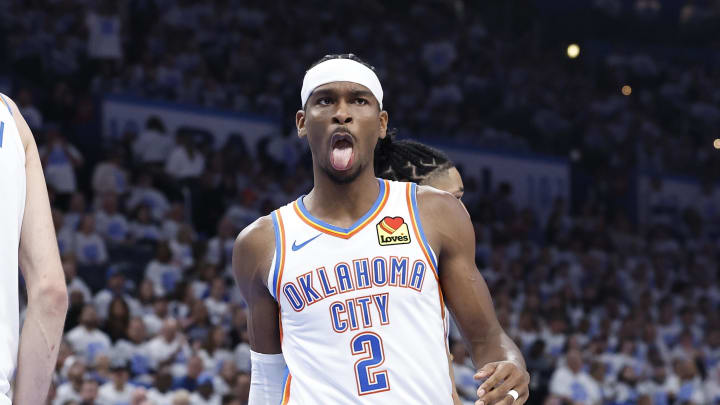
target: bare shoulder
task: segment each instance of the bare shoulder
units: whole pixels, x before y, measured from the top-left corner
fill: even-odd
[[[0,95],[3,99],[9,106],[17,127],[25,149],[27,150],[29,145],[34,145],[35,141],[31,131],[27,124],[25,120],[22,116],[16,103],[8,96],[0,92]]]
[[[474,244],[474,234],[469,214],[463,204],[451,194],[428,186],[418,186],[417,197],[419,215],[423,226],[423,230],[431,246],[436,253],[442,255],[442,251],[446,251],[459,241],[471,240]]]
[[[444,222],[449,219],[469,219],[469,215],[463,204],[454,196],[447,192],[439,190],[429,186],[418,186],[417,196],[418,204],[418,209],[423,217],[427,216],[431,218],[433,222]]]
[[[233,250],[233,270],[239,282],[243,281],[248,282],[255,280],[265,281],[271,264],[275,248],[275,237],[271,215],[267,215],[259,218],[242,230],[235,240]]]

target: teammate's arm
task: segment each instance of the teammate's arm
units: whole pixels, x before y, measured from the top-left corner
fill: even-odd
[[[17,404],[39,404],[45,401],[56,362],[68,305],[67,291],[51,214],[48,195],[37,147],[31,131],[14,103],[9,98],[4,97],[10,104],[14,119],[22,140],[25,151],[26,187],[26,199],[20,239],[19,256],[19,264],[27,287],[28,303],[26,316],[20,337],[18,360],[13,400]]]
[[[252,372],[249,404],[254,405],[275,404],[281,402],[282,397],[284,373],[286,366],[281,353],[278,304],[268,290],[266,284],[275,249],[275,240],[272,219],[267,216],[257,220],[242,231],[234,243],[232,259],[233,272],[247,306],[248,332],[251,349]]]
[[[522,404],[527,400],[529,379],[522,353],[501,327],[495,313],[491,297],[486,284],[475,264],[475,235],[469,215],[462,204],[452,195],[427,187],[419,187],[418,195],[420,214],[429,242],[438,256],[439,263],[440,281],[444,293],[445,303],[452,312],[461,332],[476,367],[481,368],[475,378],[487,378],[478,391],[479,399],[486,404]],[[516,402],[507,394],[512,388],[521,395]]]

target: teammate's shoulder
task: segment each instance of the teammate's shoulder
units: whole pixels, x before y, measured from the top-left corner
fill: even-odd
[[[449,209],[454,210],[463,207],[461,202],[456,197],[449,193],[430,186],[418,185],[417,188],[417,196],[418,204],[422,206],[430,207],[434,209]]]

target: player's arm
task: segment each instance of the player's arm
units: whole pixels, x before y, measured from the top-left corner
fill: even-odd
[[[26,199],[20,239],[19,256],[19,264],[27,287],[28,303],[26,316],[20,337],[18,360],[13,402],[19,404],[39,404],[45,401],[58,354],[68,303],[67,291],[52,220],[48,195],[37,147],[31,131],[14,103],[8,97],[3,96],[10,104],[14,119],[22,140],[25,151],[26,187]]]
[[[251,348],[251,383],[249,405],[277,404],[281,403],[286,365],[281,353],[278,304],[268,290],[266,284],[275,249],[275,238],[272,219],[267,216],[257,220],[242,231],[234,243],[232,259],[233,272],[247,306],[248,335]]]
[[[445,303],[452,312],[462,334],[475,366],[481,368],[475,378],[487,378],[478,391],[479,400],[486,404],[521,404],[527,401],[529,377],[522,354],[500,325],[494,310],[493,303],[486,284],[475,263],[475,235],[469,215],[463,205],[452,195],[427,187],[420,187],[418,193],[420,214],[429,242],[438,256],[439,263],[440,281],[444,293]],[[513,388],[521,396],[515,402],[507,393]]]

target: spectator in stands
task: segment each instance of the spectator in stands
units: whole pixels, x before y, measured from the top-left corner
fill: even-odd
[[[130,225],[130,234],[133,240],[137,242],[153,244],[161,240],[163,236],[159,227],[152,218],[150,207],[144,204],[140,204],[136,209],[134,218]]]
[[[189,391],[184,389],[179,389],[181,390],[174,391],[174,393],[172,397],[172,405],[192,405],[190,401],[190,395]]]
[[[574,404],[596,405],[589,393],[599,391],[596,383],[584,369],[583,360],[580,353],[576,350],[570,350],[565,357],[565,364],[556,369],[551,378],[550,383],[550,394],[556,398],[565,401],[569,401]]]
[[[196,299],[192,303],[190,307],[190,312],[188,316],[181,320],[182,325],[189,339],[194,342],[201,342],[207,339],[211,332],[212,326],[206,305],[205,305],[204,301]]]
[[[211,405],[221,405],[221,397],[214,392],[213,379],[211,373],[203,373],[198,378],[198,383],[197,390],[191,396],[191,405],[202,405],[206,404]]]
[[[162,232],[170,241],[169,246],[172,252],[172,262],[183,270],[187,270],[195,265],[195,261],[193,255],[193,244],[195,237],[192,227],[186,223],[182,223],[174,236],[168,237],[168,233]],[[165,229],[165,222],[163,225]]]
[[[127,338],[119,339],[114,346],[114,353],[117,357],[118,361],[122,361],[128,363],[133,375],[138,376],[147,376],[151,371],[151,358],[146,341],[147,332],[141,317],[134,317],[130,319],[127,330]]]
[[[226,281],[222,278],[215,278],[212,282],[209,291],[209,296],[204,301],[209,313],[211,321],[214,325],[227,325],[230,320],[230,307],[226,293]]]
[[[147,119],[145,126],[145,130],[141,132],[138,138],[133,142],[132,146],[133,154],[138,162],[156,168],[160,167],[166,160],[175,146],[173,139],[167,135],[164,123],[158,116],[152,116]]]
[[[204,364],[201,358],[197,355],[192,355],[188,358],[187,363],[186,372],[178,380],[175,384],[175,389],[184,389],[194,393],[200,383],[200,377],[203,376]]]
[[[93,265],[102,265],[106,263],[108,258],[107,250],[105,242],[95,230],[95,220],[93,215],[86,214],[82,219],[78,229],[75,233],[74,245],[75,249],[75,255],[79,264],[86,266]]]
[[[62,264],[67,285],[68,295],[70,297],[76,292],[80,294],[84,303],[90,303],[92,300],[91,292],[86,283],[79,277],[77,277],[77,263],[74,254],[70,253],[62,256]]]
[[[123,54],[121,39],[122,25],[116,2],[106,0],[99,3],[96,10],[92,10],[88,12],[85,18],[85,23],[88,34],[87,39],[87,55],[92,59],[99,61],[121,61]]]
[[[101,204],[101,208],[95,214],[95,227],[98,232],[108,243],[115,244],[122,244],[128,240],[129,232],[129,225],[125,215],[118,211],[118,200],[117,195],[113,192],[107,192],[102,195]]]
[[[153,368],[157,370],[173,362],[176,357],[186,357],[190,352],[185,336],[178,330],[178,322],[173,318],[165,319],[162,329],[158,335],[149,341],[148,345],[148,349],[152,360]]]
[[[128,383],[129,375],[129,368],[125,361],[117,359],[113,363],[111,368],[112,376],[112,380],[102,385],[99,390],[98,401],[103,404],[116,405],[130,403],[135,386]]]
[[[152,305],[152,311],[143,315],[143,321],[147,328],[149,335],[154,336],[160,331],[165,320],[169,319],[168,300],[163,296],[156,296]]]
[[[106,193],[110,192],[119,195],[125,194],[129,188],[128,174],[124,166],[124,154],[121,148],[116,148],[107,154],[106,160],[101,162],[96,165],[92,176],[92,186],[96,196],[101,196]]]
[[[125,275],[119,265],[115,264],[110,266],[106,272],[106,287],[98,292],[94,298],[94,304],[100,319],[107,319],[111,302],[115,297],[121,297],[129,307],[131,315],[136,315],[141,313],[140,305],[137,301],[126,289],[126,282]]]
[[[70,199],[68,212],[64,214],[63,228],[67,228],[73,232],[78,231],[81,220],[86,214],[86,204],[84,195],[81,193],[73,193]]]
[[[98,383],[95,379],[87,378],[83,380],[80,395],[80,400],[78,405],[93,405],[97,404],[98,398]]]
[[[221,396],[224,396],[231,393],[233,387],[236,383],[236,378],[238,371],[236,366],[232,358],[230,358],[222,361],[219,367],[219,371],[213,380],[213,385],[217,394]]]
[[[33,102],[33,95],[31,91],[25,87],[19,90],[15,100],[20,112],[33,133],[39,133],[43,128],[43,114]]]
[[[145,275],[153,284],[155,293],[159,295],[165,295],[175,290],[176,285],[182,276],[182,270],[177,264],[173,263],[170,248],[166,242],[162,242],[157,245],[155,257],[147,266],[145,271]]]
[[[175,393],[172,389],[173,379],[172,375],[166,367],[164,367],[156,371],[154,382],[148,393],[148,398],[158,405],[167,404],[171,403]]]
[[[170,207],[167,197],[154,187],[152,174],[147,173],[139,174],[135,185],[131,190],[130,196],[127,202],[127,209],[131,211],[136,210],[141,205],[145,205],[150,208],[152,218],[157,221],[163,220],[165,214]]]
[[[196,146],[190,135],[183,133],[178,133],[176,140],[176,145],[168,156],[165,165],[165,172],[172,178],[179,181],[184,180],[189,180],[198,179],[205,169],[205,158]]]
[[[210,371],[213,373],[218,373],[223,363],[228,362],[232,360],[233,354],[228,347],[228,340],[227,333],[224,326],[217,325],[213,327],[207,337],[204,341],[198,353],[203,361],[205,369]]]
[[[98,329],[99,321],[96,311],[92,304],[88,304],[83,307],[80,319],[80,325],[79,325],[67,333],[66,338],[72,347],[74,352],[83,357],[86,362],[92,364],[96,355],[102,352],[108,352],[111,347],[111,341],[107,334]]]
[[[80,401],[84,375],[85,375],[86,369],[85,362],[79,359],[74,359],[71,366],[69,368],[67,374],[67,381],[58,386],[56,392],[56,396],[53,402],[53,405],[62,405],[69,401]]]
[[[61,133],[57,126],[52,125],[46,127],[46,143],[39,150],[40,157],[43,165],[45,177],[48,185],[52,187],[55,192],[67,199],[69,194],[74,193],[77,189],[77,182],[75,170],[83,164],[83,159],[79,151],[71,144],[67,140]]]
[[[209,263],[217,266],[224,271],[228,267],[231,265],[232,251],[234,241],[237,235],[236,229],[228,217],[223,217],[220,221],[217,229],[218,234],[209,240],[206,253],[205,260]]]
[[[233,391],[235,395],[240,401],[241,405],[247,405],[249,400],[250,382],[251,382],[250,375],[245,372],[239,372],[236,378],[236,383]]]
[[[52,211],[53,223],[57,233],[56,238],[57,236],[59,251],[61,255],[74,254],[74,230],[65,225],[65,218],[62,212],[55,207]]]
[[[112,342],[115,343],[119,340],[128,338],[127,334],[130,318],[130,311],[127,302],[120,296],[115,296],[109,304],[108,316],[102,329],[107,332]]]

